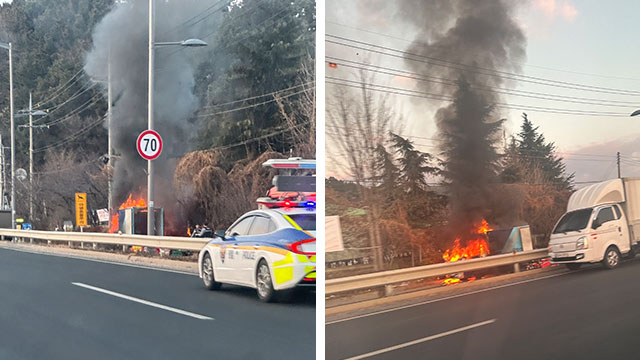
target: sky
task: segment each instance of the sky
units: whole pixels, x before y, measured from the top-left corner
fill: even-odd
[[[608,1],[588,0],[524,0],[516,13],[516,20],[523,30],[527,39],[526,54],[521,73],[528,76],[610,89],[640,91],[640,52],[637,15],[640,11],[640,2],[617,0]],[[518,96],[506,95],[504,99],[507,103],[525,107],[529,118],[540,130],[547,140],[556,144],[559,155],[566,159],[568,171],[574,173],[576,182],[598,181],[617,177],[616,152],[621,152],[621,176],[640,176],[640,118],[626,116],[640,107],[640,96],[571,89],[516,82],[505,86],[519,90],[546,94],[553,97],[564,96],[563,101],[554,101]],[[326,33],[405,51],[417,33],[417,29],[404,23],[394,15],[394,5],[372,6],[373,2],[366,0],[346,1],[326,0]],[[406,120],[405,133],[422,137],[413,139],[419,149],[430,152],[438,152],[434,142],[424,139],[436,137],[436,126],[430,119],[437,108],[425,103],[425,100],[395,95],[393,104]],[[325,55],[351,60],[365,61],[389,68],[409,70],[402,60],[328,43]],[[519,130],[523,110],[502,110],[499,115],[505,119],[505,134],[507,138]],[[590,112],[606,112],[612,114],[592,116],[560,114],[536,111],[529,106]],[[377,75],[376,82],[395,87],[414,88],[413,80]],[[353,70],[326,68],[327,76],[341,77],[354,79]],[[588,105],[567,100],[593,103]],[[333,85],[327,85],[327,95]]]

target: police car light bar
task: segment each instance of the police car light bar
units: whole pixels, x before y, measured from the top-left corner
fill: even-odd
[[[288,159],[272,159],[268,160],[262,164],[263,166],[281,169],[316,169],[316,163],[315,159],[290,158]]]
[[[314,208],[316,205],[315,201],[303,200],[304,201],[289,200],[291,199],[280,200],[274,199],[267,197],[262,197],[257,199],[258,204],[267,208],[288,207],[286,208],[293,207],[301,207]]]

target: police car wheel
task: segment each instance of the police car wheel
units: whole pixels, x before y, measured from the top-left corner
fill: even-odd
[[[220,289],[221,283],[215,281],[213,270],[212,261],[210,256],[207,252],[203,257],[202,266],[202,277],[205,287],[210,290],[215,290]]]
[[[275,293],[272,282],[270,271],[266,261],[263,258],[259,263],[257,268],[256,275],[256,279],[257,291],[259,299],[264,302],[270,302],[274,300]]]

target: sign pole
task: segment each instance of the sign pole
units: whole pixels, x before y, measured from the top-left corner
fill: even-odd
[[[153,130],[153,92],[154,48],[154,23],[153,19],[154,7],[154,0],[149,0],[149,8],[148,25],[149,29],[148,40],[148,130]],[[147,199],[148,210],[147,227],[147,235],[155,235],[154,226],[154,215],[153,211],[154,205],[154,186],[153,188],[154,178],[153,160],[147,160],[148,192]]]

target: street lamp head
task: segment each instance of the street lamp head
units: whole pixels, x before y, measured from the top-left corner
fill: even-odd
[[[29,114],[29,110],[19,110],[18,113],[14,114],[14,117],[21,117],[28,116]],[[34,110],[36,111],[32,111],[31,114],[33,116],[44,116],[48,114],[44,111],[40,110]]]
[[[191,47],[200,47],[209,45],[204,41],[199,39],[188,39],[180,42],[181,47],[182,46]]]
[[[5,49],[10,50],[10,44],[6,43],[4,43],[0,42],[0,48],[4,48]]]
[[[635,111],[630,115],[631,117],[635,116],[640,115],[640,109]]]

